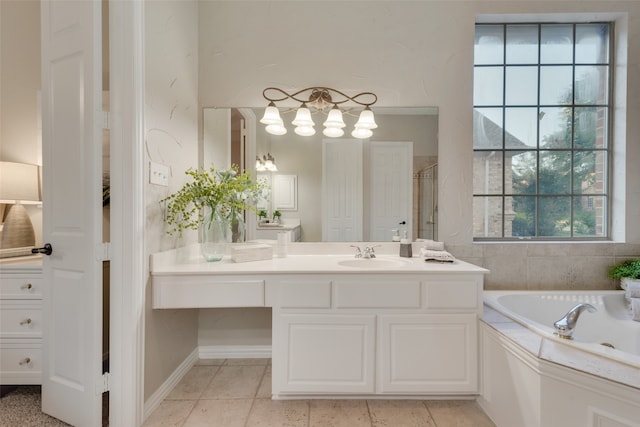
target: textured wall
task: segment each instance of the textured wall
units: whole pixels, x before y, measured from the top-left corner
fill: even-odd
[[[197,126],[198,118],[197,97],[197,48],[198,42],[197,25],[197,4],[190,1],[153,1],[145,4],[145,71],[145,136],[147,177],[149,161],[165,164],[171,168],[170,187],[164,187],[148,184],[145,188],[146,217],[145,226],[145,245],[147,255],[195,241],[195,233],[189,234],[181,241],[166,236],[160,200],[179,188],[185,181],[184,170],[197,165]],[[197,310],[151,310],[151,285],[147,282],[145,318],[145,400],[149,397],[193,350],[197,345]]]

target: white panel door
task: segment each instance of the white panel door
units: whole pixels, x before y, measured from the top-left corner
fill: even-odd
[[[476,314],[443,314],[431,315],[421,314],[419,315],[379,315],[378,391],[384,393],[397,393],[466,394],[478,392],[477,346]]]
[[[102,240],[101,130],[102,125],[101,74],[101,3],[97,1],[42,1],[42,57],[43,161],[44,184],[43,199],[43,240],[53,245],[53,254],[44,257],[43,332],[44,359],[42,393],[42,408],[44,412],[75,426],[101,426],[102,331],[102,262],[98,255]]]
[[[413,186],[412,180],[413,162],[413,142],[386,142],[372,141],[370,146],[369,187],[368,191],[370,203],[369,215],[370,221],[370,241],[392,241],[393,229],[407,230],[407,237],[412,238],[412,220],[413,200],[412,196]]]
[[[344,139],[330,140],[324,139],[323,144],[323,192],[322,205],[323,209],[322,222],[323,241],[327,242],[346,241],[362,241],[363,233],[363,150],[362,141],[357,139]]]

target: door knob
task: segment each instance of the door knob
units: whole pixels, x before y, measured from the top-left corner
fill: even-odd
[[[406,221],[402,220],[404,221],[399,222],[399,225],[406,225]]]
[[[34,254],[38,254],[38,253],[46,255],[51,255],[52,253],[52,246],[50,243],[46,243],[42,248],[34,248],[30,251]]]

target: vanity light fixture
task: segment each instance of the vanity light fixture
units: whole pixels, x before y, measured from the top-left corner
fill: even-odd
[[[267,155],[263,155],[262,158],[256,155],[256,162],[255,167],[256,171],[261,172],[267,171],[270,172],[276,172],[278,171],[277,167],[275,163],[275,159],[269,152]]]
[[[351,135],[355,138],[364,139],[372,136],[372,129],[377,128],[373,112],[370,107],[377,101],[377,96],[370,92],[362,92],[351,97],[335,89],[324,87],[311,87],[303,89],[291,94],[279,88],[270,87],[263,90],[263,96],[269,103],[260,122],[266,125],[265,132],[275,135],[283,135],[288,132],[280,115],[280,111],[275,103],[291,99],[302,104],[298,109],[290,108],[282,113],[297,112],[292,123],[295,127],[294,132],[302,136],[311,136],[315,134],[315,124],[311,115],[320,112],[326,114],[327,118],[323,123],[324,128],[323,132],[325,136],[334,138],[343,136],[346,125],[343,119],[343,114],[351,115],[355,117],[354,110],[361,106],[365,108],[360,113]],[[352,109],[344,105],[348,103],[357,104]]]

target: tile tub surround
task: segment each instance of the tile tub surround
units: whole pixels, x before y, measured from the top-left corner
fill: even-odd
[[[408,427],[495,427],[494,423],[486,416],[474,401],[460,401],[368,400],[294,400],[274,401],[270,399],[271,365],[268,359],[210,359],[199,361],[144,423],[144,427],[195,427],[199,426],[216,427],[298,426],[303,427],[379,427],[387,426]],[[232,391],[221,392],[221,386],[232,379],[235,384]],[[262,374],[256,377],[258,370]]]
[[[608,268],[623,260],[640,256],[640,243],[616,243],[604,242],[485,242],[466,245],[446,245],[447,250],[460,259],[488,269],[492,272],[485,279],[485,290],[555,290],[566,289],[613,290],[618,289],[618,281],[608,278],[607,273]]]

